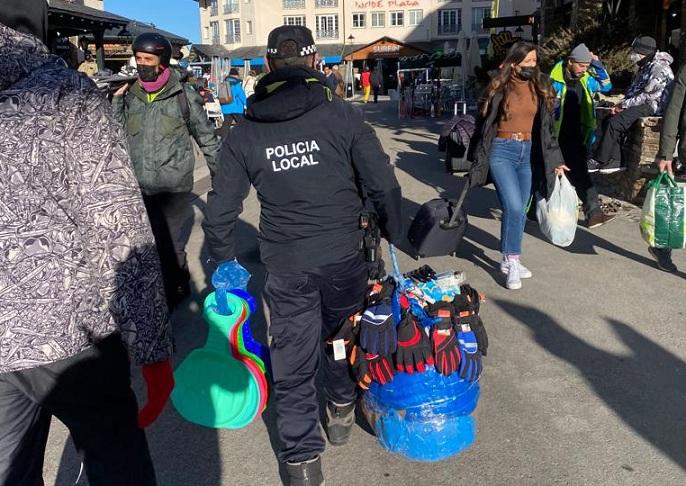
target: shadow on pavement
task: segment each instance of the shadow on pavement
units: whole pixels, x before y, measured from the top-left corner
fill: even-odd
[[[576,367],[598,396],[632,429],[686,471],[686,448],[683,441],[686,436],[686,409],[684,405],[684,377],[686,373],[686,363],[667,350],[622,322],[609,318],[605,318],[617,336],[631,352],[627,355],[619,355],[599,349],[570,333],[560,325],[551,316],[532,307],[500,299],[492,299],[498,306],[530,330],[539,345],[555,356]]]

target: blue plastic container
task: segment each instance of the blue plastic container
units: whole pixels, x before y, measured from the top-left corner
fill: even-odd
[[[382,386],[374,381],[363,397],[363,410],[381,445],[388,450],[412,460],[427,462],[439,461],[455,455],[471,446],[476,439],[476,420],[470,415],[476,408],[480,392],[479,382],[470,383],[460,379],[457,372],[448,377],[439,374],[431,367],[424,373],[398,373],[391,383]]]

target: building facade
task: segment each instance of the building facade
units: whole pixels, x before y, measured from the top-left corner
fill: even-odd
[[[317,44],[333,52],[336,46],[365,46],[385,36],[406,43],[420,46],[425,50],[433,51],[455,48],[459,37],[488,39],[489,32],[481,27],[482,19],[494,15],[513,15],[515,10],[522,9],[522,14],[532,13],[540,2],[535,0],[199,0],[202,44],[221,45],[230,51],[265,46],[268,34],[273,29],[282,24],[304,25],[312,30]]]

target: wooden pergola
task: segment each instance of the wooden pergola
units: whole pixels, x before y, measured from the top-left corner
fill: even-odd
[[[107,29],[124,29],[131,20],[115,14],[60,0],[49,0],[48,21],[49,44],[53,48],[57,39],[74,36],[83,36],[89,34],[93,36],[96,48],[96,58],[99,69],[103,69],[105,61],[104,42],[104,34]]]

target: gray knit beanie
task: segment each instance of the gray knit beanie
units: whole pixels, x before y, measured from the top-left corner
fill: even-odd
[[[590,64],[592,60],[592,53],[584,43],[581,43],[573,49],[569,57],[572,60],[579,63]]]

